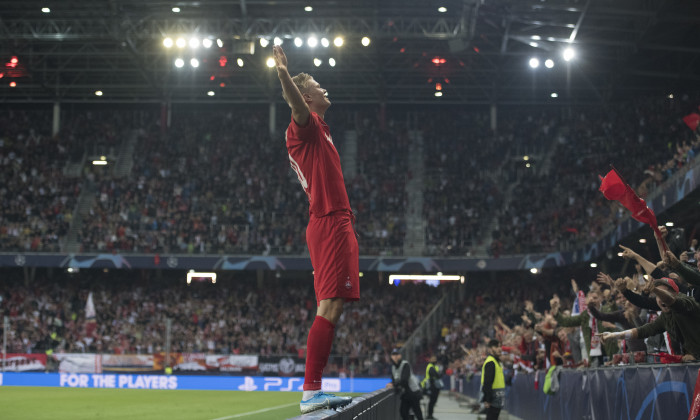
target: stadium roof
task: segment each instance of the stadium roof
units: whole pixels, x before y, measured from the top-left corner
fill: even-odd
[[[700,82],[700,2],[693,0],[402,0],[213,0],[189,1],[105,0],[29,0],[3,3],[0,21],[1,102],[165,102],[197,102],[262,103],[280,99],[275,72],[266,66],[274,36],[282,39],[290,61],[290,71],[309,71],[327,89],[335,102],[362,103],[462,103],[466,104],[569,103],[612,101],[647,94],[665,95],[686,90]],[[199,39],[199,48],[164,47],[164,38]],[[330,46],[309,47],[306,40],[312,35],[329,39]],[[565,48],[572,47],[576,57],[567,62],[561,56]],[[332,45],[336,35],[345,38],[343,47]],[[540,65],[535,70],[528,65],[531,58],[539,58]],[[293,46],[296,36],[305,41],[302,47]],[[206,37],[213,43],[208,49],[200,44]],[[372,43],[362,47],[360,39],[367,36]],[[261,47],[260,37],[270,41],[270,46]],[[177,58],[183,59],[181,69],[174,65]],[[200,66],[192,68],[191,59],[196,58]],[[435,97],[438,82],[443,96]],[[543,65],[550,58],[554,68]],[[337,65],[329,66],[330,57]]]

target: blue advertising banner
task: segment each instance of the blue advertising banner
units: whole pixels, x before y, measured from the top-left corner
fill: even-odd
[[[284,391],[297,392],[302,391],[303,378],[293,377],[213,376],[182,376],[106,374],[52,373],[23,373],[8,372],[0,374],[0,386],[27,386],[50,387],[84,388],[143,389],[196,390],[268,391]],[[323,390],[330,392],[348,392],[369,393],[386,387],[389,378],[325,378],[322,385]]]
[[[599,419],[619,420],[668,419],[687,419],[693,399],[694,388],[699,372],[700,364],[689,364],[685,365],[647,365],[593,369],[583,371],[566,369],[561,371],[559,391],[553,395],[544,394],[543,389],[545,378],[545,372],[519,374],[514,377],[511,386],[506,387],[506,410],[517,417],[525,419],[560,420]],[[480,374],[475,374],[470,381],[457,382],[457,390],[477,400],[479,394]]]

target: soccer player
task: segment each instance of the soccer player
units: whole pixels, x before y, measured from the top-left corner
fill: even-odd
[[[323,118],[331,104],[324,89],[309,75],[303,72],[293,77],[288,73],[286,56],[281,46],[273,46],[273,53],[285,100],[291,108],[292,118],[286,132],[286,143],[291,167],[296,173],[309,201],[309,221],[306,232],[306,238],[314,273],[314,287],[317,303],[317,313],[307,339],[307,353],[303,393],[300,409],[302,414],[325,408],[337,408],[349,404],[353,398],[336,396],[321,392],[323,370],[327,364],[334,336],[335,327],[341,316],[345,301],[359,301],[359,250],[354,228],[354,218],[346,191],[338,153],[334,145],[329,128]]]

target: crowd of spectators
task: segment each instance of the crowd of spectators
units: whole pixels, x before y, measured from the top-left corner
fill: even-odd
[[[95,203],[82,227],[81,241],[84,251],[175,253],[282,254],[301,254],[305,252],[305,229],[308,219],[308,202],[288,162],[282,138],[274,138],[269,134],[266,112],[252,109],[241,112],[187,113],[174,115],[172,127],[163,136],[156,126],[147,130],[136,146],[131,176],[121,179],[106,177],[98,182]],[[381,128],[375,119],[339,112],[337,127],[329,117],[337,141],[344,136],[344,126],[358,131],[356,175],[346,180],[349,198],[357,216],[356,228],[361,237],[361,254],[400,253],[405,227],[403,223],[405,156],[405,131],[399,127]]]
[[[512,198],[500,213],[498,230],[492,248],[507,254],[568,250],[594,240],[615,226],[623,217],[625,210],[615,203],[607,201],[598,190],[600,183],[597,175],[605,175],[613,165],[642,198],[691,161],[700,149],[700,138],[683,124],[682,117],[697,105],[697,98],[684,97],[673,100],[660,98],[638,101],[632,104],[620,104],[601,109],[576,109],[561,113],[561,117],[555,125],[541,123],[540,127],[548,127],[553,140],[550,158],[540,162],[531,162],[530,170],[520,171]]]
[[[172,319],[171,352],[221,354],[255,354],[263,356],[286,355],[305,357],[306,338],[317,309],[310,280],[267,279],[263,288],[243,274],[235,279],[220,279],[216,284],[175,282],[168,278],[154,279],[149,273],[138,276],[113,271],[109,273],[82,271],[75,274],[61,274],[51,278],[39,277],[28,286],[17,278],[9,278],[0,285],[0,313],[9,317],[8,353],[42,353],[47,351],[73,353],[146,354],[165,351],[166,318]],[[334,364],[354,368],[356,372],[377,373],[384,363],[384,353],[398,342],[404,342],[443,294],[442,290],[424,285],[404,285],[397,287],[365,278],[362,282],[363,300],[348,305],[338,325],[332,351]],[[92,292],[96,315],[94,331],[87,327],[86,308],[88,292]]]

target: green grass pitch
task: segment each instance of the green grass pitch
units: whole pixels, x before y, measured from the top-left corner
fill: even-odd
[[[156,390],[55,388],[49,387],[14,387],[2,386],[0,390],[0,420],[105,420],[118,419],[137,420],[141,419],[156,420],[176,419],[199,420],[226,420],[233,419],[278,420],[298,416],[301,392],[258,392],[224,391]],[[344,395],[362,395],[360,394],[340,394]]]

